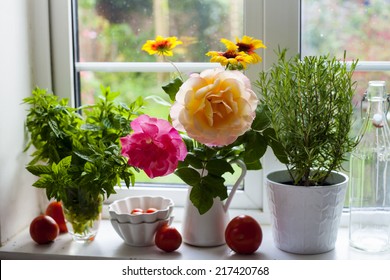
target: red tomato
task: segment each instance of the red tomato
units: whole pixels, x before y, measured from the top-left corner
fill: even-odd
[[[178,249],[182,243],[182,239],[181,235],[176,228],[166,225],[164,225],[157,230],[155,237],[155,243],[158,248],[166,252],[172,252]]]
[[[45,244],[54,241],[59,234],[59,227],[53,218],[49,216],[45,215],[40,215],[33,219],[33,220],[30,225],[30,235],[33,240],[39,244]]]
[[[159,211],[155,208],[148,208],[146,211],[146,213],[153,213],[157,211]]]
[[[55,220],[59,227],[61,233],[63,233],[68,232],[63,211],[62,203],[60,202],[54,201],[50,203],[46,209],[46,210],[45,214],[51,217]]]
[[[242,254],[251,254],[257,250],[261,244],[263,236],[261,228],[257,221],[251,217],[246,215],[241,215],[232,219],[227,226],[225,232],[225,239],[227,244],[231,249],[237,253]]]
[[[143,209],[140,208],[136,208],[132,210],[131,213],[132,214],[136,215],[144,213]]]

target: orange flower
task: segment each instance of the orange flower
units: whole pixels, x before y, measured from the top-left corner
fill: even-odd
[[[178,40],[177,41],[177,37],[169,37],[165,38],[161,36],[157,36],[155,40],[147,40],[147,42],[143,45],[142,50],[146,51],[147,52],[151,55],[158,54],[156,55],[165,56],[172,56],[173,54],[172,49],[173,49],[178,45],[182,44],[182,41]]]

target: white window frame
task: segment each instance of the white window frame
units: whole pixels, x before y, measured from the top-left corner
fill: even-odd
[[[75,79],[72,67],[73,63],[72,39],[71,35],[72,27],[71,17],[72,1],[68,0],[50,1],[52,43],[53,73],[53,90],[58,96],[68,98],[74,104],[73,90],[72,86]],[[264,170],[259,171],[249,171],[245,179],[245,187],[243,191],[237,191],[230,208],[260,210],[264,209],[263,174]],[[111,195],[107,203],[119,198],[130,195],[160,195],[171,197],[177,206],[184,206],[186,199],[187,191],[185,187],[181,189],[164,187],[157,185],[150,187],[136,183],[136,186],[132,187],[128,191],[126,187],[117,188],[117,194]],[[87,70],[122,71],[149,71],[152,67],[154,72],[163,72],[176,70],[168,63],[76,63],[76,71]],[[245,34],[259,38],[266,42],[264,38],[265,31],[263,16],[266,1],[249,0],[245,0]],[[217,64],[205,63],[177,63],[178,68],[183,71],[190,69],[202,70],[208,68],[218,66]],[[254,81],[258,72],[263,68],[264,62],[248,71],[248,76]],[[261,51],[260,56],[265,57],[265,51]]]

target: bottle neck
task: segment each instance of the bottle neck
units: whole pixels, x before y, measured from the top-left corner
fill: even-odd
[[[387,111],[386,107],[386,103],[384,99],[378,99],[372,99],[368,100],[368,106],[367,110],[366,119],[365,121],[367,126],[373,126],[377,128],[381,128],[381,127],[385,126],[386,122],[387,122],[386,115],[386,111]]]

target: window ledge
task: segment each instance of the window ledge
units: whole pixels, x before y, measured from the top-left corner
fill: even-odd
[[[297,255],[284,252],[276,248],[273,242],[271,228],[269,225],[263,225],[263,241],[258,251],[251,255],[239,255],[234,253],[225,245],[208,248],[202,248],[190,246],[186,244],[182,244],[178,250],[172,253],[164,253],[154,246],[146,247],[133,247],[125,244],[112,227],[109,220],[103,220],[100,227],[99,232],[94,241],[90,243],[84,244],[77,243],[72,240],[69,234],[61,234],[53,243],[46,245],[38,245],[30,238],[28,229],[26,229],[17,236],[9,241],[0,248],[0,259],[138,259],[145,260],[150,259],[173,260],[220,260],[224,259],[267,260],[345,260],[349,259],[362,260],[366,259],[373,260],[386,260],[390,259],[390,253],[373,254],[363,253],[350,248],[348,244],[348,229],[343,227],[339,230],[338,238],[335,249],[327,253],[315,255]],[[178,223],[173,224],[180,230],[182,224]]]

